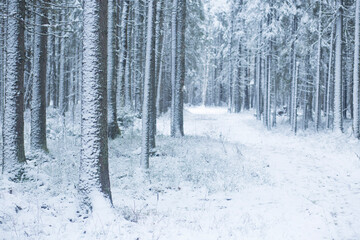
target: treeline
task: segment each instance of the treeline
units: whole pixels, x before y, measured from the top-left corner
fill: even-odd
[[[111,194],[108,169],[108,138],[114,139],[121,135],[119,124],[128,115],[142,118],[143,124],[142,153],[138,163],[145,169],[149,168],[149,157],[156,145],[156,117],[171,109],[171,136],[180,137],[184,135],[183,122],[183,107],[188,98],[187,89],[198,89],[188,78],[199,79],[197,61],[201,48],[201,41],[197,40],[202,33],[203,6],[201,0],[88,0],[84,1],[70,0],[5,0],[0,3],[1,18],[0,31],[0,106],[2,129],[2,161],[3,173],[11,179],[17,181],[22,179],[28,155],[48,154],[46,123],[47,109],[52,108],[57,111],[63,125],[81,111],[81,150],[79,190],[85,207],[91,207],[91,195],[99,191],[111,201]],[[24,139],[24,112],[28,109],[31,113],[30,152],[25,152]]]
[[[294,0],[290,1],[270,0],[263,1],[232,0],[229,2],[231,11],[227,15],[217,14],[208,20],[216,27],[211,29],[211,36],[209,40],[212,46],[207,52],[208,59],[207,76],[203,91],[204,103],[208,105],[228,104],[229,111],[238,112],[252,108],[256,109],[257,119],[262,119],[265,125],[269,129],[276,125],[277,116],[286,114],[294,132],[299,128],[319,130],[329,128],[340,132],[344,130],[343,124],[352,121],[355,138],[359,136],[359,1],[349,0],[312,0],[304,1]]]

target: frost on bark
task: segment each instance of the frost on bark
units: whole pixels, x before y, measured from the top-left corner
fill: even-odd
[[[355,23],[355,39],[354,60],[354,66],[353,79],[354,83],[353,88],[353,103],[354,109],[353,113],[354,117],[353,122],[354,133],[355,137],[359,138],[360,136],[359,125],[360,125],[359,114],[359,53],[360,55],[359,48],[359,37],[360,39],[359,33],[360,33],[359,29],[360,19],[359,20],[360,14],[360,0],[356,0],[356,4]]]
[[[161,99],[163,98],[162,94],[163,84],[163,64],[164,60],[165,44],[167,41],[167,34],[164,35],[161,51],[161,56],[159,66],[159,73],[157,77],[158,79],[157,87],[156,102],[156,108],[157,116],[161,116],[160,115],[162,111],[161,106]]]
[[[120,52],[118,64],[117,85],[117,100],[119,104],[120,102],[120,108],[124,108],[125,106],[125,74],[127,55],[128,48],[127,43],[127,25],[129,13],[129,2],[128,0],[124,0],[123,2],[121,18],[120,34],[119,45],[119,50]]]
[[[295,15],[292,22],[292,34],[294,38],[292,41],[291,48],[291,62],[290,66],[291,76],[291,95],[289,107],[290,117],[290,122],[292,126],[293,124],[293,120],[294,113],[293,115],[294,99],[294,86],[296,71],[295,73],[296,65],[296,53],[295,51],[297,38],[297,34],[296,34],[298,26],[298,19],[297,15]]]
[[[156,122],[157,112],[156,108],[157,88],[158,83],[159,85],[158,79],[160,68],[160,63],[161,55],[160,49],[162,41],[162,37],[161,30],[163,19],[163,10],[164,1],[162,0],[158,0],[156,6],[156,14],[155,21],[156,25],[154,34],[155,42],[155,73],[153,81],[154,83],[150,92],[152,101],[151,103],[151,107],[150,111],[151,115],[150,122],[151,122],[150,133],[150,149],[154,149],[156,146],[155,138],[156,132],[156,128],[157,120]]]
[[[151,130],[150,132],[151,124],[151,105],[154,101],[150,92],[154,87],[155,81],[155,34],[156,4],[156,0],[149,0],[147,22],[147,30],[146,53],[145,68],[144,91],[143,103],[142,120],[142,148],[141,159],[140,163],[141,167],[146,169],[149,168],[149,161]]]
[[[172,87],[171,110],[171,136],[175,136],[176,128],[175,130],[176,122],[175,124],[176,118],[176,110],[175,112],[176,104],[176,96],[175,98],[176,90],[176,82],[177,58],[178,60],[177,53],[177,26],[176,22],[177,20],[177,16],[178,0],[173,0],[172,12],[171,27],[171,83]]]
[[[108,104],[108,135],[111,139],[115,139],[116,137],[120,135],[120,130],[117,121],[117,112],[116,105],[117,107],[116,96],[117,81],[116,76],[116,69],[115,65],[116,61],[116,55],[114,49],[116,48],[115,27],[115,23],[114,18],[116,15],[116,5],[114,0],[108,0],[108,30],[107,49],[108,53],[107,60],[107,94],[108,100],[107,98]]]
[[[40,2],[38,2],[37,9],[39,9],[39,13],[36,14],[35,19],[36,27],[35,25],[34,56],[34,77],[32,85],[31,112],[31,134],[30,143],[32,151],[36,151],[40,150],[47,151],[46,136],[46,99],[47,57],[47,26],[48,22],[47,15],[47,6],[39,6]]]
[[[8,17],[6,43],[7,41],[6,72],[4,117],[3,130],[3,152],[4,170],[11,174],[16,175],[18,170],[20,170],[21,163],[25,163],[24,140],[24,118],[23,114],[24,104],[23,92],[24,74],[25,47],[24,42],[24,23],[23,19],[25,18],[25,0],[12,0],[8,2]]]
[[[132,101],[132,85],[131,81],[132,77],[132,69],[131,71],[132,63],[132,52],[131,50],[133,46],[132,47],[133,39],[132,41],[133,31],[133,16],[132,11],[133,5],[133,1],[129,1],[128,11],[129,11],[128,15],[127,28],[127,35],[126,39],[127,43],[126,44],[127,48],[126,55],[126,60],[124,82],[124,91],[125,97],[124,95],[125,103],[125,108],[128,112],[133,110]]]
[[[135,13],[134,40],[134,57],[133,55],[134,61],[134,89],[135,87],[134,94],[134,104],[135,112],[140,113],[142,104],[141,102],[142,98],[141,94],[142,92],[142,66],[143,62],[142,59],[142,54],[143,32],[142,28],[143,16],[142,8],[143,4],[141,0],[135,0],[134,5],[135,9]]]
[[[257,48],[258,48],[256,55],[256,114],[257,120],[261,120],[261,90],[262,86],[261,75],[262,75],[261,68],[261,50],[260,52],[261,40],[260,36],[261,34],[261,26],[259,23],[259,36],[257,44]]]
[[[337,131],[342,132],[343,130],[343,126],[342,103],[342,38],[343,32],[342,25],[343,21],[342,12],[342,0],[338,0],[338,15],[336,19],[336,35],[335,58],[335,75],[334,98],[334,130]]]
[[[5,73],[5,51],[6,45],[5,47],[6,42],[5,37],[6,30],[5,29],[5,25],[6,21],[4,17],[3,16],[0,20],[0,46],[4,46],[0,49],[0,121],[3,122],[4,104],[4,93]],[[5,16],[7,9],[7,8],[4,2],[0,7],[0,15]]]
[[[230,34],[228,48],[229,46],[228,54],[229,62],[228,67],[229,65],[228,78],[228,112],[232,112],[233,104],[233,96],[232,98],[233,90],[232,91],[233,83],[233,62],[232,57],[233,59],[232,50],[233,41],[234,29],[234,18],[235,12],[234,14],[234,9],[233,7],[231,11],[230,22]]]
[[[292,120],[293,118],[292,126],[292,130],[296,135],[297,131],[297,113],[298,91],[298,87],[299,69],[299,63],[297,62],[295,62],[294,69],[294,73],[295,73],[294,77],[294,81],[293,98],[293,102],[292,110],[293,108],[292,115],[293,113]]]
[[[233,79],[233,83],[232,92],[233,90],[232,96],[233,100],[232,100],[234,111],[235,113],[239,113],[241,110],[241,104],[240,87],[240,83],[242,75],[242,67],[241,63],[242,59],[241,60],[242,50],[242,39],[240,38],[238,42],[238,46],[237,67],[237,73],[234,77]]]
[[[185,77],[186,71],[185,66],[185,62],[186,58],[185,53],[185,42],[186,20],[186,0],[180,0],[179,3],[180,18],[178,21],[179,41],[179,52],[180,50],[179,59],[179,78],[178,82],[179,86],[177,87],[178,95],[177,94],[178,102],[178,106],[177,110],[178,114],[178,127],[180,131],[180,135],[178,136],[184,136],[184,121],[183,117],[184,101],[184,94],[183,89],[184,91]]]
[[[66,85],[65,80],[66,82],[65,74],[66,76],[65,69],[65,47],[66,41],[65,34],[66,36],[65,26],[61,26],[61,36],[59,42],[60,46],[59,59],[59,78],[58,82],[59,86],[58,85],[59,91],[59,101],[59,111],[62,116],[65,116],[66,108],[66,92],[65,87]],[[63,9],[61,12],[61,22],[65,23],[66,19],[66,10]]]
[[[330,126],[331,116],[330,112],[332,104],[331,103],[332,95],[332,90],[333,86],[332,81],[332,69],[333,63],[332,65],[333,59],[333,49],[335,26],[337,24],[333,24],[332,30],[331,33],[331,37],[329,50],[329,54],[328,73],[327,88],[326,107],[327,116],[326,121],[326,126],[329,130]]]
[[[315,91],[316,89],[315,98],[315,130],[318,131],[321,120],[321,113],[320,96],[320,92],[321,84],[320,86],[321,72],[321,54],[322,28],[321,24],[322,12],[322,8],[321,4],[322,4],[321,0],[320,1],[319,19],[318,26],[318,37],[317,62],[316,82]]]
[[[81,151],[80,174],[79,190],[82,198],[82,203],[87,207],[91,209],[92,205],[92,196],[100,191],[106,198],[111,200],[110,182],[109,178],[108,157],[107,117],[107,73],[106,69],[107,55],[107,0],[88,0],[84,2],[83,22],[84,20],[83,47],[83,68],[82,88],[81,111]]]
[[[172,82],[172,94],[171,135],[173,137],[180,137],[184,135],[183,122],[183,89],[185,77],[185,36],[186,4],[186,0],[173,0],[172,27]]]
[[[46,107],[50,106],[51,100],[51,94],[52,84],[54,80],[54,74],[55,74],[53,70],[54,65],[55,58],[53,53],[55,46],[54,48],[53,39],[54,39],[52,27],[51,28],[52,22],[52,16],[55,15],[50,13],[52,12],[48,12],[48,23],[49,25],[47,29],[48,36],[47,37],[47,48],[46,46],[47,52],[47,58],[46,63],[47,61],[46,78]]]

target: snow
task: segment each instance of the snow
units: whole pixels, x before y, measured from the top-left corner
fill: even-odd
[[[139,169],[140,156],[135,154],[141,145],[141,121],[137,120],[134,126],[124,131],[123,137],[109,142],[110,171],[114,208],[110,208],[102,197],[94,196],[94,213],[87,220],[77,217],[77,193],[79,146],[78,135],[80,131],[79,124],[68,123],[65,139],[57,137],[62,124],[53,112],[49,110],[48,129],[50,153],[55,157],[36,163],[30,160],[27,174],[29,180],[19,183],[8,182],[4,177],[0,181],[0,239],[200,239],[360,239],[360,158],[360,142],[350,135],[328,132],[324,130],[319,133],[298,131],[296,137],[284,119],[279,118],[278,127],[268,132],[260,121],[256,121],[253,111],[236,114],[227,113],[227,108],[187,107],[184,113],[186,137],[177,139],[169,138],[170,127],[169,113],[158,119],[157,155],[150,158],[150,170],[148,176]]]

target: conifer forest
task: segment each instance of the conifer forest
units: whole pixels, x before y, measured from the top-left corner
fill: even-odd
[[[0,240],[37,239],[218,240],[262,239],[289,240],[317,239],[342,240],[360,240],[360,0],[0,0]]]

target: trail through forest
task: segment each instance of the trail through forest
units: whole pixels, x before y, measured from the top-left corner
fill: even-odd
[[[230,115],[225,108],[192,107],[184,109],[185,138],[170,138],[170,114],[165,114],[158,119],[158,130],[156,155],[151,157],[149,174],[145,176],[139,168],[141,134],[141,119],[136,119],[134,125],[123,131],[123,136],[109,142],[109,169],[114,208],[107,209],[101,198],[96,198],[92,216],[85,219],[78,215],[77,183],[79,175],[80,129],[78,121],[68,123],[66,135],[62,136],[61,125],[56,114],[48,114],[50,158],[28,162],[26,169],[27,180],[17,183],[2,179],[0,187],[0,239],[159,239],[202,240],[275,239],[280,240],[327,239],[360,239],[360,142],[349,134],[337,134],[325,131],[318,133],[299,131],[296,137],[284,119],[278,118],[278,127],[268,132],[260,121],[254,121],[253,111]]]
[[[208,136],[241,145],[241,152],[245,159],[256,162],[259,167],[263,166],[269,175],[268,182],[231,196],[232,200],[227,205],[229,213],[229,222],[241,219],[232,224],[244,227],[245,236],[266,239],[358,239],[360,235],[360,224],[358,220],[360,216],[360,173],[359,142],[346,136],[324,133],[307,133],[303,135],[295,136],[287,127],[281,126],[277,129],[270,132],[265,130],[260,122],[254,122],[252,112],[244,113],[239,115],[226,113],[226,109],[192,108],[187,110],[185,121],[185,130],[188,135]],[[165,131],[167,124],[161,124],[164,128],[159,127]]]

